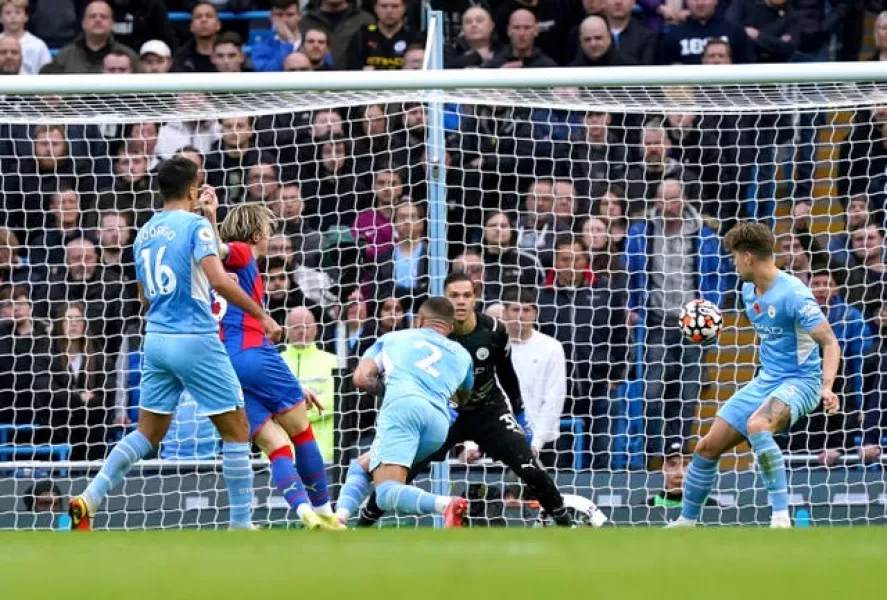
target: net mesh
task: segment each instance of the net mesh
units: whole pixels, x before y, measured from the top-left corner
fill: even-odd
[[[406,326],[428,290],[428,102],[443,102],[446,155],[447,269],[464,271],[474,280],[481,310],[501,317],[514,340],[516,370],[542,457],[563,492],[595,499],[617,524],[658,524],[674,514],[672,491],[680,487],[688,453],[721,405],[756,372],[755,333],[738,309],[737,283],[720,241],[737,220],[758,219],[775,227],[779,265],[812,286],[841,342],[840,415],[826,419],[817,411],[784,436],[795,517],[824,524],[884,521],[885,485],[879,464],[887,400],[882,400],[884,291],[883,205],[887,100],[882,84],[791,85],[280,93],[11,96],[0,98],[2,182],[0,373],[0,528],[53,527],[52,485],[61,497],[80,491],[108,450],[136,421],[142,334],[131,249],[135,232],[159,206],[153,175],[159,162],[182,151],[201,163],[201,177],[218,191],[222,211],[241,202],[265,202],[280,219],[264,268],[269,311],[287,330],[285,357],[304,385],[320,394],[329,411],[311,416],[335,484],[352,458],[367,449],[373,435],[378,402],[352,388],[349,375],[360,355],[382,333]],[[96,526],[113,528],[223,526],[228,522],[218,459],[219,441],[186,397],[156,458],[137,468],[112,495]],[[532,524],[538,508],[509,471],[483,455],[470,465],[461,446],[453,451],[446,484],[471,498],[474,524]],[[726,455],[706,520],[727,524],[764,522],[770,514],[746,444]],[[705,348],[683,344],[674,319],[681,304],[698,296],[715,300],[725,315],[725,328],[717,344]],[[535,302],[534,326],[563,350],[564,358],[541,338],[521,339],[529,330],[501,300],[510,289],[526,290]],[[270,491],[265,460],[257,454],[259,519],[286,525],[286,504]],[[677,197],[680,236],[665,235],[659,217]],[[424,486],[443,474],[437,470],[420,478]]]

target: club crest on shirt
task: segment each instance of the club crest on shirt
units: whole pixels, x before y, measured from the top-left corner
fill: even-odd
[[[770,305],[768,308],[768,317],[772,319],[775,318],[776,314],[776,310],[774,305]]]
[[[489,350],[485,347],[480,347],[476,352],[476,356],[478,360],[485,360],[489,358],[490,354]]]

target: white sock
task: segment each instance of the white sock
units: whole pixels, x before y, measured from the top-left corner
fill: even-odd
[[[336,516],[340,518],[341,519],[348,520],[351,516],[351,514],[349,510],[342,508],[340,508],[335,512]]]
[[[314,507],[315,512],[320,515],[334,515],[330,501],[318,507]]]
[[[452,499],[453,498],[442,496],[437,496],[435,500],[435,511],[439,514],[443,514]]]
[[[298,506],[296,510],[299,517],[302,518],[308,513],[313,512],[311,506],[307,503],[303,503]]]
[[[781,511],[773,511],[771,516],[771,520],[790,520],[790,514],[788,510],[783,510]]]

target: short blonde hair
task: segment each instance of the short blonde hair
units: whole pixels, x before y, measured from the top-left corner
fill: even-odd
[[[0,0],[0,9],[6,5],[10,5],[23,10],[26,12],[29,12],[29,5],[28,0]]]
[[[239,204],[230,211],[220,226],[219,234],[223,242],[239,242],[252,243],[255,236],[270,237],[275,223],[275,216],[265,205],[253,203]]]

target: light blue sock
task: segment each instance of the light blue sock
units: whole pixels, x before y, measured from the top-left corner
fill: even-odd
[[[352,515],[360,506],[367,494],[370,482],[369,474],[364,470],[356,460],[352,460],[349,466],[344,484],[340,492],[337,504],[337,511],[347,511],[348,515]]]
[[[703,506],[714,485],[718,472],[718,461],[706,459],[698,454],[694,454],[686,475],[684,482],[681,516],[687,519],[698,520]]]
[[[787,477],[783,453],[775,441],[772,432],[762,431],[749,436],[749,441],[756,457],[757,466],[764,480],[768,494],[769,502],[773,511],[784,511],[788,509],[788,500]]]
[[[437,496],[412,485],[406,485],[398,481],[388,480],[376,487],[378,506],[386,511],[394,511],[400,514],[432,514],[436,513]]]
[[[97,510],[109,492],[119,484],[135,463],[151,452],[152,446],[150,442],[140,431],[136,430],[125,436],[112,450],[97,476],[90,482],[83,495],[91,510]]]
[[[249,528],[252,524],[252,505],[254,489],[253,484],[253,472],[250,462],[250,445],[246,443],[239,443],[223,442],[222,451],[223,451],[222,470],[228,493],[230,516],[230,527],[235,528]]]

